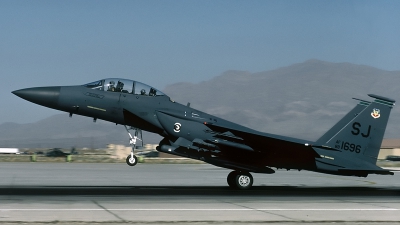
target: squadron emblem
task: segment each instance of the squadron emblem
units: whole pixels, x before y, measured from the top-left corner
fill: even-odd
[[[174,126],[174,131],[176,132],[180,132],[181,126],[181,124],[179,123],[175,123]]]
[[[380,110],[375,108],[374,107],[372,114],[371,112],[371,116],[375,119],[379,118],[380,116]]]

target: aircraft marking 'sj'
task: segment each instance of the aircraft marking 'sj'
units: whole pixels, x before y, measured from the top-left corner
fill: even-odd
[[[142,130],[159,134],[164,138],[157,147],[158,151],[189,158],[200,160],[213,165],[233,170],[227,177],[227,182],[232,188],[245,189],[252,187],[253,181],[251,173],[262,173],[271,174],[275,172],[272,168],[306,170],[330,174],[365,177],[369,174],[393,175],[392,171],[375,166],[390,113],[395,101],[386,97],[370,94],[373,101],[356,99],[357,105],[336,124],[316,141],[309,141],[261,132],[239,125],[192,108],[188,105],[183,105],[175,102],[162,92],[152,87],[137,81],[115,78],[108,78],[83,85],[71,86],[58,86],[29,88],[13,91],[14,94],[24,99],[40,105],[74,114],[105,120],[118,124],[124,125],[130,138],[130,144],[133,145],[131,154],[127,156],[126,163],[131,166],[136,165],[137,159],[134,153],[136,142]]]

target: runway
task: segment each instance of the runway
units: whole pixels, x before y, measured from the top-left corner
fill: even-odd
[[[370,224],[391,224],[400,222],[400,173],[396,172],[394,176],[383,176],[373,175],[366,178],[344,177],[301,171],[279,171],[273,175],[253,174],[255,179],[254,188],[248,191],[231,190],[227,187],[226,178],[229,171],[208,165],[192,165],[140,164],[133,168],[122,164],[14,163],[0,163],[0,220],[1,224],[29,223],[36,224],[53,222],[71,224],[116,223],[120,224],[137,223],[164,224],[162,223],[193,224],[233,224],[237,223],[258,224],[262,223],[279,224],[322,224],[333,223],[362,224],[366,222]]]

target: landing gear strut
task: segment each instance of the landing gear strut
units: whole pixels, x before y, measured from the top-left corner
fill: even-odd
[[[132,149],[130,155],[128,155],[126,159],[126,163],[130,166],[134,166],[136,165],[138,161],[136,156],[134,155],[134,151],[136,147],[136,141],[138,140],[142,142],[142,147],[143,145],[142,132],[140,129],[131,127],[128,130],[128,128],[125,124],[124,126],[126,129],[130,138],[130,142],[129,140],[130,145],[132,145]],[[131,135],[130,130],[134,130],[134,136]],[[138,138],[138,136],[140,133],[140,138]]]
[[[227,180],[228,184],[231,188],[243,190],[249,189],[251,188],[253,183],[253,179],[252,175],[248,172],[238,171],[233,171],[228,175]]]

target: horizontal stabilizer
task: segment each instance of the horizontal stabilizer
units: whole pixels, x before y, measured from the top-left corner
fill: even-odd
[[[364,177],[365,177],[369,174],[389,175],[394,175],[394,173],[392,171],[383,169],[377,170],[360,170],[344,169],[340,169],[337,171],[343,175],[348,175],[352,176],[357,175]]]

